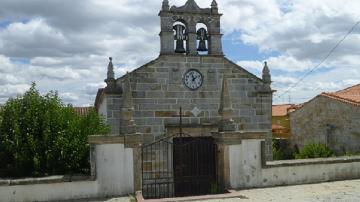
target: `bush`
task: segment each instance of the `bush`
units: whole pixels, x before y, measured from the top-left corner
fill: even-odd
[[[77,114],[71,105],[64,105],[56,93],[51,92],[41,97],[34,83],[31,88],[21,97],[13,99],[9,99],[6,103],[0,110],[0,156],[1,160],[0,169],[4,169],[8,170],[7,177],[42,176],[60,174],[85,173],[89,171],[89,147],[87,140],[89,135],[108,133],[109,129],[93,109],[87,116],[81,116]]]
[[[272,143],[273,155],[273,160],[285,160],[294,159],[294,152],[290,147],[288,140],[278,139],[273,139]]]
[[[317,158],[325,158],[333,156],[333,153],[326,145],[322,144],[310,144],[308,145],[307,145],[303,148],[297,153],[295,154],[295,158],[298,159]]]

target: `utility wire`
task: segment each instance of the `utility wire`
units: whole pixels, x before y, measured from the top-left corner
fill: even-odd
[[[299,84],[308,76],[321,66],[335,51],[342,43],[355,29],[360,23],[360,21],[357,21],[352,27],[344,36],[328,53],[320,62],[320,63],[313,68],[308,72],[303,75],[295,84],[291,86],[284,92],[278,96],[277,95],[277,99],[281,98],[282,97],[288,93]]]

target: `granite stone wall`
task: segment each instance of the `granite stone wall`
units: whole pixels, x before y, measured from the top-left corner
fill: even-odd
[[[336,154],[341,155],[348,153],[356,153],[360,152],[360,107],[322,96],[319,96],[307,103],[300,109],[290,114],[290,118],[292,134],[292,138],[291,141],[293,145],[297,145],[300,148],[311,143],[320,143],[325,144],[331,148]]]
[[[170,56],[162,55],[157,59],[147,64],[128,74],[130,78],[134,111],[134,119],[136,126],[136,132],[144,135],[153,137],[154,140],[179,127],[179,110],[182,106],[183,114],[183,125],[188,133],[196,133],[195,136],[210,136],[212,132],[217,132],[217,126],[221,117],[218,112],[220,103],[222,80],[224,73],[228,81],[229,89],[233,111],[233,117],[237,131],[256,131],[268,133],[267,139],[269,159],[271,156],[271,116],[272,96],[271,92],[263,92],[264,86],[263,81],[225,58],[221,56],[186,56],[182,55],[174,56]],[[113,128],[113,134],[117,134],[121,129],[121,112],[122,100],[121,95],[111,95],[107,100],[107,120]],[[185,72],[190,69],[196,69],[200,71],[204,78],[203,85],[197,90],[193,91],[184,86],[182,78]],[[124,77],[117,79],[117,85],[124,87],[126,75]]]

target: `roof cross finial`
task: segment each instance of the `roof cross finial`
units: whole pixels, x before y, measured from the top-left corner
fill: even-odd
[[[262,77],[263,81],[267,84],[270,84],[271,82],[271,77],[269,68],[267,63],[265,60],[264,65],[264,67],[262,73]]]
[[[216,1],[217,0],[213,0],[211,4],[211,12],[214,13],[218,13],[218,5]]]
[[[109,80],[111,79],[115,79],[114,68],[113,69],[112,57],[109,57],[109,62],[107,72],[107,79]]]
[[[169,10],[170,9],[169,2],[168,0],[163,0],[162,5],[162,10]]]
[[[217,8],[218,6],[217,2],[215,1],[217,0],[213,0],[211,4],[212,9],[213,8]]]

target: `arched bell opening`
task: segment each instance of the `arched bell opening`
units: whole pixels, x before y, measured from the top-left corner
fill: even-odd
[[[187,41],[188,39],[188,32],[186,24],[186,22],[182,20],[178,20],[173,24],[174,38],[174,49],[175,53],[187,53],[188,45]]]
[[[208,55],[209,51],[209,34],[207,26],[203,23],[198,23],[197,22],[196,27],[197,49],[199,55]]]

